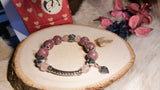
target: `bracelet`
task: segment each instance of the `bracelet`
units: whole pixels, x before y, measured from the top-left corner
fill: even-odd
[[[87,73],[89,71],[90,67],[94,66],[94,67],[98,68],[99,72],[102,73],[109,73],[109,71],[107,67],[105,66],[101,66],[99,65],[95,62],[98,57],[98,53],[95,50],[95,44],[89,41],[88,37],[80,37],[78,34],[77,36],[73,34],[69,34],[71,35],[65,35],[62,37],[58,35],[54,36],[53,39],[49,40],[46,40],[38,51],[35,56],[36,58],[35,62],[36,66],[41,70],[39,71],[47,72],[62,76],[68,76],[81,75],[83,73]],[[85,63],[80,69],[73,71],[65,71],[57,69],[50,65],[45,61],[47,61],[47,57],[49,53],[49,50],[53,48],[55,44],[56,45],[59,45],[62,41],[75,42],[76,42],[81,46],[85,49],[84,50],[87,54],[85,59],[86,59]]]

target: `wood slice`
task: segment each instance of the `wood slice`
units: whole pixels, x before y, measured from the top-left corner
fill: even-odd
[[[13,58],[10,62],[8,69],[8,79],[13,87],[17,90],[36,90],[40,89],[45,90],[58,90],[65,89],[65,90],[69,89],[73,90],[74,89],[95,89],[102,88],[106,86],[119,78],[125,74],[133,64],[135,59],[135,55],[132,49],[128,43],[115,34],[105,30],[88,26],[78,25],[68,24],[70,25],[64,25],[56,26],[44,29],[36,32],[32,34],[19,44],[14,54]],[[58,35],[62,36],[68,34],[73,34],[83,36],[87,36],[90,40],[90,41],[95,43],[94,41],[98,38],[104,37],[105,39],[109,40],[113,40],[112,42],[108,43],[103,47],[100,47],[96,46],[96,52],[97,50],[99,56],[97,60],[96,61],[99,65],[103,65],[108,67],[109,71],[110,71],[109,74],[101,74],[97,69],[97,68],[92,67],[88,73],[80,75],[81,76],[60,76],[45,72],[41,72],[35,65],[34,61],[35,59],[35,54],[38,50],[44,41],[53,38],[53,36]],[[49,54],[47,62],[51,65],[58,69],[65,70],[76,70],[80,68],[84,63],[85,62],[85,58],[84,58],[86,54],[83,50],[81,46],[80,46],[75,42],[71,43],[67,42],[63,42],[59,45],[57,45],[53,47],[54,48],[49,51]]]

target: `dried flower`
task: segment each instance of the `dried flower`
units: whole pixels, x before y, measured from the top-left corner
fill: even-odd
[[[152,30],[151,28],[143,27],[141,26],[144,24],[150,24],[152,21],[152,17],[149,13],[150,9],[149,10],[150,5],[147,3],[142,4],[141,7],[137,4],[135,3],[131,4],[130,4],[125,8],[129,9],[127,10],[134,14],[135,14],[137,15],[133,15],[129,20],[129,26],[131,27],[130,31],[137,36],[147,36],[150,32]]]
[[[104,17],[105,16],[101,16],[97,19],[93,21],[101,21],[101,26],[105,28],[106,28],[111,24],[114,22],[108,18]]]
[[[129,28],[127,24],[128,24],[127,21],[123,21],[125,20],[122,21],[119,23],[116,21],[107,28],[106,29],[114,33],[115,33],[124,39],[127,39],[125,38],[129,35],[130,31],[129,33]]]
[[[150,9],[151,5],[147,3],[144,3],[140,5],[136,3],[132,3],[128,4],[124,9],[123,6],[123,5],[121,1],[119,0],[115,0],[114,3],[114,9],[116,9],[110,12],[110,13],[112,16],[117,18],[118,17],[123,16],[123,19],[119,24],[116,20],[113,24],[113,21],[108,18],[101,16],[100,16],[98,20],[102,21],[101,22],[102,27],[103,27],[108,30],[117,34],[121,37],[125,39],[126,39],[127,36],[131,33],[136,35],[137,36],[143,37],[148,35],[151,32],[152,28],[144,27],[143,24],[150,24],[152,21],[152,16],[150,14]]]
[[[121,16],[122,15],[125,20],[128,20],[130,17],[129,13],[125,10],[123,9],[123,5],[121,1],[119,0],[115,0],[114,3],[115,4],[114,9],[116,10],[111,11],[111,15],[114,17],[116,17],[116,18]]]
[[[133,33],[137,36],[142,37],[148,36],[148,35],[152,29],[153,28],[143,27],[139,27],[135,29]],[[132,31],[131,30],[131,32],[132,32]]]
[[[129,25],[131,29],[134,29],[138,27],[139,26],[141,26],[143,20],[141,19],[143,19],[143,15],[139,14],[137,15],[135,15],[130,18],[129,21],[128,25]]]

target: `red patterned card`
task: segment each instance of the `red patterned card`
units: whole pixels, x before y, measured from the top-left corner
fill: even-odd
[[[70,23],[72,23],[72,18],[68,3],[68,0],[12,0],[12,1],[21,17],[29,33],[32,33],[40,29],[55,25]]]

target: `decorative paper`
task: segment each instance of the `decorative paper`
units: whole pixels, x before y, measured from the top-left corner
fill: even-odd
[[[32,33],[40,29],[55,25],[70,23],[72,23],[72,18],[70,10],[68,4],[68,0],[12,0],[12,1],[16,8],[24,23],[29,33]]]

